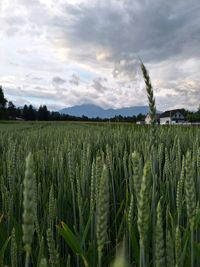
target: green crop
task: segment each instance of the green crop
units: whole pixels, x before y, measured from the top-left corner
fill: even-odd
[[[16,123],[0,127],[0,251],[2,266],[18,267],[25,266],[26,261],[29,266],[65,266],[78,267],[87,266],[92,267],[109,266],[113,263],[119,247],[124,242],[124,258],[129,266],[196,266],[200,266],[200,213],[199,209],[200,195],[199,157],[200,145],[200,129],[195,127],[167,126],[155,128],[160,141],[150,146],[152,136],[150,127],[130,124],[52,123]]]

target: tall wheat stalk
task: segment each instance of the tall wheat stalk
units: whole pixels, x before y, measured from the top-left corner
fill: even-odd
[[[153,89],[150,78],[149,74],[144,64],[142,62],[141,64],[141,68],[143,75],[144,80],[146,85],[146,90],[148,99],[149,107],[149,113],[151,120],[151,125],[155,125],[156,123],[156,108],[154,94]]]

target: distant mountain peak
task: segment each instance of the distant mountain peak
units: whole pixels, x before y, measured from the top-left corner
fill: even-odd
[[[125,117],[130,116],[136,116],[141,113],[141,114],[145,115],[147,114],[149,109],[148,106],[140,106],[128,107],[116,109],[108,108],[110,109],[105,109],[100,107],[93,104],[84,104],[80,105],[76,105],[71,107],[65,108],[60,110],[59,113],[64,114],[66,114],[79,117],[86,116],[89,118],[94,118],[98,117],[103,119],[104,118],[111,118],[120,115]]]

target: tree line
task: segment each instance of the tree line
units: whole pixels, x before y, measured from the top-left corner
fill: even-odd
[[[46,105],[43,105],[36,109],[31,105],[25,105],[21,108],[15,106],[12,101],[9,101],[5,98],[2,86],[0,86],[0,120],[17,120],[34,121],[38,120],[39,121],[91,121],[104,122],[108,121],[115,122],[131,122],[135,123],[138,121],[144,121],[146,116],[142,114],[135,116],[130,116],[126,117],[119,115],[109,119],[108,118],[104,119],[98,117],[96,118],[89,118],[86,116],[78,117],[65,114],[60,114],[59,112],[49,111]],[[184,109],[182,110],[183,114],[189,122],[200,122],[200,105],[197,112],[191,112]]]
[[[137,116],[124,117],[120,115],[114,117],[110,119],[103,119],[98,117],[96,118],[89,118],[86,116],[78,117],[65,114],[60,114],[59,112],[49,111],[46,105],[40,106],[39,109],[35,109],[32,105],[26,105],[26,104],[21,108],[15,106],[12,101],[7,101],[7,100],[4,96],[3,90],[1,86],[0,87],[0,119],[3,120],[17,120],[34,121],[38,120],[39,121],[100,121],[104,122],[109,121],[116,122],[120,121],[121,122],[136,122],[140,120],[140,121],[145,119],[145,115],[141,114]]]

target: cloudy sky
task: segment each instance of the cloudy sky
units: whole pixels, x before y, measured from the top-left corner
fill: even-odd
[[[54,110],[78,104],[91,103],[107,108],[117,108],[148,104],[139,64],[139,58],[141,58],[149,70],[154,88],[157,106],[160,110],[183,107],[196,110],[200,103],[200,0],[194,0],[187,1],[181,0],[62,0],[0,0],[0,83],[3,87],[6,97],[17,105],[22,105],[26,103],[30,103],[37,107],[41,104],[47,104],[49,108]]]

